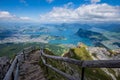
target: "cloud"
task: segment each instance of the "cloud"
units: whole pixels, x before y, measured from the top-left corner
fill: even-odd
[[[91,3],[94,4],[95,4],[101,1],[102,0],[91,0]]]
[[[4,11],[0,11],[0,18],[8,18],[15,17],[9,13],[10,12]]]
[[[105,3],[101,4],[92,4],[79,6],[78,8],[74,9],[63,7],[53,7],[53,9],[49,12],[43,15],[40,15],[40,22],[80,22],[84,21],[83,22],[87,21],[91,22],[89,21],[93,22],[91,21],[99,21],[97,22],[104,21],[102,22],[107,21],[120,21],[120,6],[112,6]]]
[[[46,0],[48,3],[52,3],[54,0]]]
[[[0,21],[12,20],[16,20],[18,18],[14,15],[13,15],[6,11],[0,11]]]
[[[26,0],[20,0],[21,4],[22,3],[26,6],[28,6],[28,2],[27,4]]]
[[[70,2],[66,4],[65,3],[64,8],[73,8],[74,5],[73,2]]]
[[[20,19],[25,20],[30,20],[30,18],[28,17],[20,17]]]
[[[10,13],[7,11],[0,11],[0,21],[27,21],[32,20],[28,17],[19,17]]]

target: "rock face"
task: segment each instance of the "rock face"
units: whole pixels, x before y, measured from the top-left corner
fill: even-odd
[[[112,51],[116,53],[116,54],[120,54],[120,48]]]
[[[120,49],[115,49],[117,50],[113,50],[113,51],[115,54],[113,57],[114,60],[116,60],[120,59]]]
[[[2,80],[4,77],[9,67],[10,63],[10,59],[7,57],[0,57],[0,80]]]
[[[94,60],[116,60],[120,59],[120,49],[114,50],[113,51],[114,54],[111,56],[110,57],[111,53],[108,51],[107,50],[107,49],[99,47],[89,47],[88,50],[92,56]],[[104,68],[100,70],[103,70],[107,75],[111,76],[112,80],[118,80],[118,79],[120,75],[120,69],[119,68],[111,69],[108,70],[107,68]],[[110,72],[109,70],[113,71],[115,73]]]
[[[109,57],[110,53],[104,48],[98,47],[89,47],[88,50],[93,57],[99,60],[106,60],[111,59]]]

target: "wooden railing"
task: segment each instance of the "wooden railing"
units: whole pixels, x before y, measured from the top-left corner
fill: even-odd
[[[89,61],[79,60],[74,59],[65,57],[55,56],[46,54],[42,51],[44,50],[42,48],[40,51],[40,56],[44,65],[48,68],[49,68],[58,73],[64,77],[69,80],[84,80],[84,76],[85,68],[120,68],[120,60],[93,60]],[[34,47],[27,47],[29,48],[24,48],[23,51],[20,52],[14,59],[10,67],[5,76],[3,80],[18,80],[19,74],[19,68],[20,62],[25,60],[26,58],[27,60],[27,55],[30,55],[26,53],[28,53],[32,52],[32,51],[37,49]],[[61,71],[58,69],[47,63],[46,59],[45,58],[56,60],[65,62],[77,65],[81,67],[82,68],[81,79],[77,79],[76,77],[72,76],[71,75]]]
[[[80,79],[76,79],[75,77],[61,71],[49,64],[48,65],[45,58],[44,60],[44,56],[46,58],[54,59],[52,60],[57,60],[69,63],[77,65],[81,67],[82,68],[81,79],[81,80],[84,80],[84,76],[85,68],[120,68],[120,60],[93,60],[89,61],[79,60],[74,59],[65,57],[54,56],[48,55],[43,52],[43,50],[40,50],[40,55],[44,65],[58,73],[69,80],[80,80]]]
[[[29,55],[26,53],[29,53],[34,50],[35,50],[35,47],[27,47],[29,48],[24,48],[23,51],[21,51],[16,55],[11,64],[10,67],[7,72],[3,80],[18,80],[19,74],[19,68],[20,62],[25,60],[26,59],[26,55]]]

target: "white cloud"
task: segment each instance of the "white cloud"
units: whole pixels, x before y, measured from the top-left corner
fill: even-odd
[[[66,4],[65,3],[64,8],[72,8],[74,6],[73,2],[70,2]]]
[[[48,3],[52,3],[54,0],[46,0]]]
[[[27,4],[26,0],[20,0],[21,4],[22,3],[26,6],[28,6],[28,2]]]
[[[91,0],[91,3],[95,4],[101,1],[102,0]]]
[[[28,17],[18,17],[15,15],[11,14],[7,11],[0,11],[0,21],[25,21],[32,20]]]
[[[120,21],[120,6],[113,6],[103,3],[105,4],[97,4],[83,5],[75,9],[68,8],[64,7],[55,7],[52,9],[53,10],[43,15],[40,15],[40,22],[75,22],[90,21],[99,21],[97,22],[102,21]]]
[[[2,17],[7,18],[13,17],[9,12],[5,11],[0,11],[0,18],[4,18]]]
[[[20,19],[25,20],[30,20],[30,18],[28,17],[20,17]]]

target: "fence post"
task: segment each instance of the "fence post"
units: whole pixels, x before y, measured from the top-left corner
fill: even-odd
[[[43,56],[44,59],[46,64],[47,64],[47,57],[45,57]],[[48,73],[48,69],[46,65],[45,68],[46,73]],[[42,57],[43,50],[42,48],[41,51],[41,55]]]
[[[86,68],[82,67],[81,79],[82,80],[84,80],[84,75],[85,69]]]
[[[45,70],[46,68],[46,73],[48,73],[48,69],[46,65]],[[46,63],[47,65],[47,59],[48,58],[44,57]]]
[[[25,53],[23,48],[23,56],[25,62]]]
[[[14,80],[14,72],[12,72],[11,79],[12,80]]]

